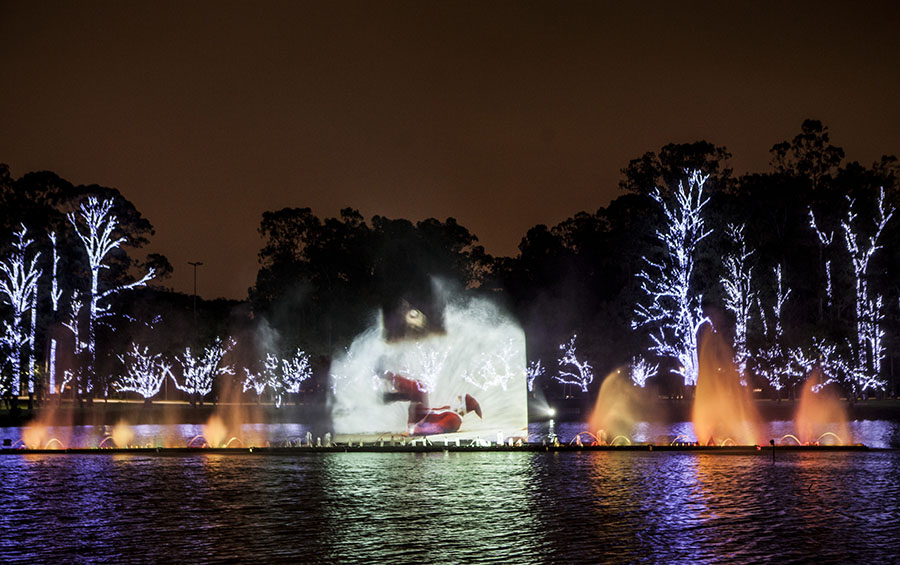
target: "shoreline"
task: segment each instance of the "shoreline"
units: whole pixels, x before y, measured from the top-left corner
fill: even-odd
[[[863,444],[833,445],[783,445],[769,446],[751,445],[709,446],[693,444],[574,445],[565,444],[559,445],[531,443],[513,445],[499,444],[481,446],[432,443],[420,444],[414,442],[399,444],[333,444],[329,446],[275,446],[221,447],[169,447],[83,448],[48,449],[12,448],[0,449],[0,455],[106,455],[141,454],[165,456],[215,454],[240,455],[298,455],[322,453],[421,453],[548,452],[597,452],[698,453],[722,455],[750,455],[773,457],[776,453],[795,452],[831,453],[840,452],[897,451],[889,448],[871,448]]]
[[[321,424],[329,421],[328,407],[322,402],[290,404],[276,408],[270,403],[222,403],[191,406],[188,402],[172,401],[160,401],[149,404],[139,401],[96,401],[91,405],[79,405],[70,401],[46,404],[31,411],[21,407],[17,412],[0,409],[0,427],[22,427],[33,421],[55,426],[104,425],[111,426],[124,421],[131,425],[164,424],[205,424],[214,414],[228,420],[239,420],[243,423],[256,424],[272,423]],[[900,399],[871,399],[849,404],[844,401],[848,420],[886,420],[900,422]],[[660,399],[648,405],[644,421],[670,423],[692,421],[692,401]],[[798,400],[756,400],[754,404],[762,421],[788,421],[793,419],[799,404]],[[585,422],[590,416],[589,410],[561,407],[556,422]],[[529,423],[549,420],[546,414],[530,406]]]

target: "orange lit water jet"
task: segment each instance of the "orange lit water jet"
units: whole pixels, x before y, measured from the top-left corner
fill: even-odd
[[[64,445],[58,438],[52,438],[45,444],[44,449],[65,449]]]
[[[639,414],[643,413],[643,399],[641,394],[642,390],[635,387],[622,371],[613,371],[604,379],[597,397],[594,409],[588,421],[589,430],[596,431],[596,437],[599,443],[608,443],[606,438],[614,437],[614,442],[621,437],[629,441]]]
[[[187,447],[191,448],[192,447],[198,447],[194,443],[198,440],[203,440],[199,447],[209,447],[208,443],[203,435],[197,435],[187,442]]]
[[[792,434],[785,434],[779,439],[778,444],[780,445],[784,444],[784,440],[789,439],[793,439],[796,443],[798,445],[803,445],[803,441],[802,443],[799,438]]]
[[[47,427],[40,424],[31,424],[26,427],[22,435],[22,443],[29,449],[41,449],[48,441]]]
[[[113,441],[117,447],[122,448],[131,445],[135,437],[134,433],[130,426],[124,420],[118,422],[114,427],[111,436]]]
[[[583,445],[582,437],[585,436],[591,438],[592,442],[586,445],[601,445],[602,443],[601,438],[590,432],[584,431],[579,433],[571,440],[570,439],[569,445]]]
[[[708,330],[702,337],[699,353],[699,372],[693,410],[693,418],[694,430],[699,443],[714,445],[728,437],[737,443],[748,445],[759,444],[760,419],[748,388],[741,386],[739,376],[733,365],[731,349],[718,334]]]
[[[803,443],[817,443],[828,437],[830,443],[838,443],[845,444],[851,441],[845,406],[831,388],[827,387],[817,392],[813,391],[815,386],[820,380],[819,370],[815,369],[810,375],[804,385],[796,415],[794,421],[797,435]]]
[[[225,424],[219,416],[213,415],[203,427],[202,430],[202,434],[210,447],[221,447],[227,436],[227,430]]]

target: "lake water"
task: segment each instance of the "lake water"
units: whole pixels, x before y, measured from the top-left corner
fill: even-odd
[[[299,453],[290,455],[208,454],[165,456],[129,455],[0,455],[0,562],[194,562],[225,561],[445,563],[648,562],[804,562],[814,556],[819,562],[894,562],[900,542],[900,451],[889,449],[864,452],[779,453],[774,464],[768,455],[724,455],[704,453],[618,452],[552,453]],[[852,423],[853,439],[881,448],[898,446],[900,427],[891,421],[865,421]],[[249,426],[241,430],[249,443],[280,442],[305,436],[304,426]],[[137,440],[166,436],[166,443],[186,442],[202,431],[199,426],[135,426]],[[584,428],[580,424],[533,424],[533,441],[554,433],[567,442]],[[108,429],[85,427],[53,430],[78,444],[96,442]],[[685,431],[685,423],[656,427],[646,424],[634,432],[652,437],[672,437]],[[770,434],[789,433],[788,423],[772,422]],[[21,438],[22,429],[0,429],[1,438]]]
[[[574,453],[305,453],[283,456],[201,454],[172,456],[120,455],[0,455],[0,562],[201,562],[231,560],[250,562],[518,563],[629,562],[805,562],[814,555],[819,562],[892,562],[900,545],[900,452],[886,451],[832,453],[780,453],[774,464],[767,455],[720,455],[700,453],[597,452]]]

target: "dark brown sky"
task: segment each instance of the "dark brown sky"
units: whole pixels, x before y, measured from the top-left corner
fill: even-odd
[[[256,232],[262,211],[305,205],[324,218],[349,205],[364,213],[416,219],[456,217],[494,254],[513,254],[525,230],[537,223],[554,224],[580,210],[595,210],[616,196],[619,171],[630,159],[664,144],[705,139],[730,148],[737,171],[764,169],[771,144],[792,137],[807,116],[823,120],[850,157],[868,164],[884,153],[900,154],[900,12],[895,3],[841,2],[576,3],[422,2],[405,3],[113,2],[0,2],[0,158],[16,175],[47,168],[76,183],[98,183],[119,188],[153,223],[157,231],[151,250],[167,254],[176,270],[168,284],[185,293],[191,290],[190,260],[200,260],[200,295],[242,297],[255,278],[260,240]]]

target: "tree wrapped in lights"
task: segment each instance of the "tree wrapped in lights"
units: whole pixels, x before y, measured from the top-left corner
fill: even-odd
[[[826,232],[819,228],[812,209],[810,208],[809,212],[810,220],[810,226],[816,234],[820,244],[820,260],[823,250],[832,244],[834,236],[834,232]],[[826,279],[826,295],[828,307],[831,307],[833,298],[832,272],[830,259],[825,259],[824,264]]]
[[[652,364],[642,357],[633,357],[631,364],[631,378],[635,385],[641,388],[644,388],[648,379],[655,377],[658,373],[658,364]]]
[[[18,395],[20,391],[23,359],[23,351],[27,345],[30,351],[29,357],[28,386],[29,393],[34,393],[34,340],[36,324],[37,285],[42,272],[37,265],[40,253],[35,253],[29,257],[27,249],[33,242],[27,235],[27,229],[22,225],[20,231],[16,232],[11,256],[0,262],[0,293],[4,302],[12,308],[12,322],[4,322],[4,330],[0,337],[0,341],[8,353],[8,362],[12,370],[10,382],[2,387],[4,394]],[[31,315],[30,329],[26,327],[24,317],[29,311]]]
[[[50,295],[52,312],[55,316],[59,309],[59,301],[62,296],[62,291],[59,287],[58,282],[58,271],[59,255],[57,249],[57,238],[55,232],[50,232],[49,237],[52,247],[52,259],[51,284]],[[53,395],[56,391],[56,363],[57,341],[55,336],[50,336],[50,346],[48,363],[49,393]],[[60,392],[62,391],[62,387],[60,387]]]
[[[0,352],[3,356],[4,363],[0,364],[0,371],[6,365],[10,365],[10,373],[3,372],[0,376],[0,395],[6,399],[8,407],[12,407],[13,398],[18,394],[21,382],[13,377],[21,374],[21,352],[28,343],[27,335],[14,327],[11,323],[4,321],[2,334],[0,334]]]
[[[884,205],[885,193],[881,187],[877,203],[877,214],[874,219],[875,227],[873,235],[863,241],[855,230],[857,215],[854,209],[854,200],[848,196],[848,217],[841,225],[853,268],[855,283],[855,300],[857,324],[854,348],[855,352],[855,366],[852,371],[851,386],[854,396],[870,389],[884,389],[885,381],[880,378],[881,366],[884,355],[883,339],[885,334],[882,324],[884,317],[883,296],[871,294],[867,284],[869,261],[880,246],[877,242],[894,211],[893,207]]]
[[[559,369],[558,374],[554,377],[557,381],[566,385],[574,385],[579,387],[582,392],[587,392],[589,386],[593,381],[593,375],[592,368],[588,362],[579,360],[577,356],[577,352],[575,342],[578,335],[573,335],[569,342],[560,345],[559,348],[563,353],[558,359],[558,365]]]
[[[117,356],[124,367],[126,373],[120,376],[114,386],[120,392],[134,392],[142,396],[148,405],[153,397],[158,393],[165,379],[170,373],[170,365],[164,362],[161,354],[150,354],[147,347],[142,348],[132,342],[131,350],[122,355]]]
[[[276,356],[272,354],[267,354],[262,370],[257,372],[244,367],[245,378],[242,384],[242,391],[246,393],[247,391],[252,389],[256,394],[257,404],[261,401],[262,395],[267,387],[271,387],[276,390],[279,386],[276,372],[278,365],[278,360]]]
[[[791,353],[785,344],[782,318],[784,305],[790,294],[790,289],[784,290],[782,280],[782,268],[780,264],[775,267],[774,272],[776,280],[776,291],[772,314],[774,321],[774,326],[770,328],[765,311],[757,297],[757,301],[764,333],[767,337],[768,345],[758,350],[757,355],[756,372],[765,379],[778,393],[786,387],[793,384],[794,377],[799,376],[792,361]]]
[[[80,314],[84,305],[78,290],[72,292],[72,297],[69,303],[69,312],[67,321],[63,322],[63,326],[72,332],[74,345],[72,350],[76,356],[81,355],[87,348],[87,344],[80,338],[79,322]],[[88,378],[83,378],[84,370],[83,366],[79,366],[74,369],[68,369],[64,371],[64,377],[59,389],[61,394],[70,383],[74,383],[73,386],[79,396],[92,391],[92,381]]]
[[[665,201],[658,188],[650,195],[662,206],[666,222],[664,229],[656,231],[656,236],[665,250],[664,258],[656,262],[644,256],[647,267],[638,274],[642,289],[649,299],[649,304],[638,304],[635,309],[636,318],[632,323],[633,328],[648,326],[656,328],[656,333],[651,332],[652,348],[658,355],[675,359],[678,366],[672,371],[682,377],[686,385],[696,385],[698,373],[698,333],[702,326],[711,322],[702,312],[702,296],[690,290],[698,244],[710,234],[712,230],[705,230],[702,211],[709,199],[703,195],[703,187],[708,177],[695,170],[688,173],[688,183],[679,182],[678,189],[674,191],[674,201],[670,204]]]
[[[299,392],[301,384],[312,376],[312,371],[309,355],[298,348],[292,357],[281,359],[272,353],[268,353],[261,372],[252,371],[248,368],[244,367],[245,379],[243,383],[243,392],[253,389],[257,396],[258,403],[266,388],[271,388],[276,408],[280,408],[285,394],[295,394]]]
[[[526,370],[526,382],[528,391],[533,393],[536,379],[545,373],[545,369],[542,367],[541,360],[539,360],[530,362]]]
[[[813,391],[817,392],[827,385],[834,383],[841,383],[847,381],[852,372],[851,366],[838,350],[837,346],[823,339],[813,338],[811,348],[792,348],[790,354],[793,361],[800,369],[803,375],[810,375],[817,366],[821,370],[821,382],[813,384]]]
[[[212,391],[213,381],[217,375],[228,374],[234,375],[234,368],[230,365],[221,365],[222,360],[226,353],[234,347],[235,342],[232,338],[225,342],[217,338],[214,343],[204,348],[203,354],[195,356],[190,347],[186,347],[184,353],[176,358],[177,363],[182,367],[183,383],[179,383],[177,379],[173,378],[176,388],[190,395],[190,401],[193,406],[196,397],[201,406],[203,402],[203,398]]]
[[[727,273],[721,280],[725,295],[725,308],[735,315],[735,327],[733,343],[735,368],[737,368],[742,385],[747,386],[746,374],[747,364],[750,356],[747,344],[747,336],[751,310],[756,294],[752,289],[752,268],[750,261],[753,251],[747,249],[743,226],[728,224],[726,233],[734,245],[734,251],[726,254],[723,261]]]
[[[312,368],[310,362],[310,356],[298,348],[292,357],[281,360],[281,373],[280,377],[281,389],[285,394],[298,394],[302,383],[312,377]],[[277,404],[281,405],[280,394],[276,399]]]
[[[124,237],[114,237],[118,224],[117,217],[111,213],[113,205],[112,199],[99,200],[95,197],[90,197],[80,205],[79,216],[84,225],[82,229],[74,212],[68,213],[68,218],[85,249],[91,272],[91,286],[88,307],[86,346],[88,357],[86,370],[81,372],[82,380],[90,380],[95,377],[96,354],[96,326],[99,320],[112,315],[108,301],[111,297],[120,292],[142,286],[154,277],[156,271],[152,268],[140,279],[127,284],[112,287],[101,291],[100,286],[100,271],[109,267],[103,263],[108,255],[128,240]],[[91,388],[90,383],[83,382],[79,392],[89,392]]]
[[[517,372],[513,367],[514,360],[522,353],[516,345],[513,339],[509,339],[501,349],[481,353],[477,361],[477,368],[473,370],[465,370],[462,376],[465,381],[483,390],[487,390],[494,387],[499,387],[503,390],[507,390],[507,386],[514,377],[522,378],[521,369]]]

